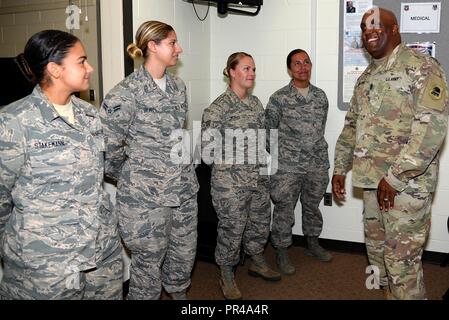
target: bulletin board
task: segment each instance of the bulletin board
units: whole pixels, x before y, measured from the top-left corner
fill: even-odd
[[[401,33],[402,43],[429,42],[435,42],[435,57],[441,64],[446,74],[446,77],[449,77],[449,2],[444,0],[407,0],[403,1],[395,0],[373,0],[373,5],[391,10],[396,16],[400,25],[401,23],[400,19],[401,15],[401,3],[412,3],[435,2],[439,2],[441,6],[440,33],[417,34],[415,33]],[[338,108],[341,110],[347,110],[349,107],[349,103],[344,102],[343,96],[344,90],[343,85],[344,81],[343,80],[344,72],[343,68],[344,58],[343,50],[344,40],[344,14],[346,11],[346,0],[340,0],[340,24],[339,55],[338,102]]]

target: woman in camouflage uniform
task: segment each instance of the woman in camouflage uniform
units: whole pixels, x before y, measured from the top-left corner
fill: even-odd
[[[276,251],[276,262],[282,273],[289,276],[296,272],[296,268],[290,260],[287,249],[293,242],[292,227],[295,223],[295,210],[299,199],[301,210],[302,230],[307,242],[307,248],[304,253],[326,263],[334,257],[318,243],[323,227],[323,218],[319,207],[327,188],[329,180],[328,169],[329,169],[328,144],[325,138],[325,130],[329,105],[326,92],[310,83],[313,65],[308,53],[301,49],[294,49],[287,56],[286,63],[291,79],[289,83],[271,95],[265,111],[267,129],[274,129],[278,131],[279,148],[278,169],[276,173],[271,176],[270,187],[271,198],[274,205],[271,229],[271,242]]]
[[[107,140],[106,163],[106,174],[117,181],[117,206],[120,232],[125,244],[131,252],[130,285],[128,298],[141,300],[152,299],[159,299],[162,287],[175,299],[186,299],[186,291],[190,284],[190,278],[196,252],[197,226],[197,205],[196,196],[198,185],[194,169],[192,164],[181,164],[171,159],[171,152],[179,143],[177,132],[185,127],[187,114],[187,100],[185,84],[181,79],[167,72],[166,68],[176,65],[178,57],[182,50],[177,41],[176,33],[170,25],[157,21],[147,21],[140,26],[136,35],[136,43],[128,45],[128,53],[133,58],[145,58],[141,67],[118,84],[108,93],[102,105],[101,115]]]
[[[269,235],[270,219],[270,203],[268,187],[268,177],[259,174],[260,169],[259,160],[251,163],[250,158],[256,155],[260,161],[260,155],[257,154],[257,143],[253,144],[249,143],[245,144],[244,150],[236,150],[236,143],[220,148],[224,150],[233,150],[233,163],[240,163],[239,159],[234,159],[240,151],[247,155],[247,160],[240,164],[223,163],[223,157],[215,155],[212,169],[211,188],[212,201],[219,220],[217,244],[215,252],[215,258],[221,272],[220,286],[226,299],[241,299],[242,296],[234,280],[233,268],[239,263],[240,249],[242,243],[245,253],[251,256],[251,263],[248,274],[272,281],[280,280],[280,274],[270,269],[263,256],[264,248]],[[258,98],[250,93],[255,81],[255,66],[253,58],[248,53],[236,52],[229,57],[223,74],[230,79],[229,87],[204,111],[202,124],[203,140],[206,133],[215,133],[225,139],[225,130],[244,130],[249,135],[252,128],[257,136],[257,130],[264,130],[265,125],[264,110],[262,105]],[[203,158],[206,163],[212,164],[208,156],[204,151]]]
[[[35,34],[26,45],[24,55],[38,84],[30,95],[3,108],[0,114],[0,251],[4,264],[4,274],[0,288],[0,298],[8,299],[122,299],[122,272],[121,246],[117,228],[117,220],[111,212],[107,193],[103,190],[104,164],[104,139],[99,116],[95,107],[71,94],[89,89],[89,77],[93,70],[87,61],[85,50],[79,39],[68,33],[56,30],[47,30]]]

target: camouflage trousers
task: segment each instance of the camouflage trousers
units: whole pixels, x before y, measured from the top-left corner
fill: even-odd
[[[108,256],[104,257],[104,261],[99,262],[97,268],[70,274],[63,274],[56,272],[51,268],[42,268],[36,269],[24,267],[18,260],[14,260],[4,257],[4,264],[3,277],[0,286],[0,299],[5,300],[122,300],[123,276],[123,265],[121,251],[121,244]]]
[[[370,264],[380,269],[379,280],[381,286],[388,285],[393,299],[426,299],[426,292],[423,279],[422,257],[423,250],[430,228],[432,193],[399,193],[394,200],[394,208],[388,212],[381,212],[378,205],[376,190],[364,190],[364,218],[365,240]]]
[[[271,177],[271,200],[273,201],[274,207],[271,230],[271,241],[274,247],[279,248],[286,248],[292,244],[292,227],[295,222],[295,209],[299,197],[302,210],[302,231],[305,236],[318,236],[321,234],[323,223],[322,215],[319,209],[319,205],[323,197],[329,182],[328,169],[319,169],[305,173],[295,173],[278,170],[276,174]]]
[[[215,251],[215,260],[218,265],[234,266],[238,264],[240,257],[240,250],[242,245],[245,253],[251,256],[263,253],[269,235],[270,219],[271,213],[268,186],[268,180],[259,184],[257,188],[234,187],[228,188],[218,188],[216,183],[212,185],[211,192],[213,205],[217,213],[218,221],[217,234],[217,243]]]
[[[163,207],[147,203],[133,206],[128,203],[120,203],[119,214],[119,230],[125,244],[131,253],[130,278],[128,300],[156,300],[160,298],[161,291],[163,286],[167,293],[179,292],[187,289],[191,282],[191,274],[196,253],[197,233],[197,200],[195,196],[176,207]]]

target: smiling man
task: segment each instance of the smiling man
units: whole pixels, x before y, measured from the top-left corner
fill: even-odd
[[[448,94],[444,72],[436,60],[406,47],[401,41],[397,20],[393,13],[382,8],[374,8],[365,13],[361,22],[362,40],[365,48],[372,58],[371,63],[357,81],[343,130],[336,144],[334,174],[331,186],[336,197],[341,200],[345,199],[345,175],[352,168],[353,187],[363,188],[365,240],[370,264],[380,269],[379,283],[384,289],[388,299],[426,299],[421,260],[424,246],[430,229],[431,205],[433,194],[436,188],[440,149],[447,132]]]

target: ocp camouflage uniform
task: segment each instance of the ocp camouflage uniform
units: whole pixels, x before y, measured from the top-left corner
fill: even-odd
[[[388,285],[394,299],[422,299],[426,297],[421,260],[424,245],[429,232],[430,224],[432,195],[436,187],[439,162],[439,152],[447,131],[448,101],[447,86],[444,72],[436,60],[418,53],[401,44],[384,61],[377,63],[373,60],[357,82],[345,121],[345,126],[336,144],[334,175],[344,175],[352,167],[352,186],[364,188],[364,221],[366,244],[370,263],[380,269],[380,285]],[[376,197],[378,183],[383,178],[398,191],[394,201],[394,208],[388,212],[380,212]]]
[[[271,235],[271,240],[274,247],[281,248],[286,248],[292,244],[292,226],[295,220],[294,210],[299,198],[301,203],[302,211],[302,230],[304,235],[317,237],[321,234],[323,221],[319,206],[327,187],[329,181],[328,170],[329,166],[328,151],[328,145],[324,137],[328,108],[328,102],[325,92],[310,84],[307,97],[303,97],[291,81],[288,85],[275,92],[270,98],[265,112],[267,129],[278,129],[278,170],[271,178],[270,189],[274,207]]]
[[[196,196],[198,185],[193,164],[177,164],[170,159],[172,149],[179,143],[178,137],[171,134],[178,129],[183,129],[187,115],[187,101],[185,84],[177,77],[167,73],[167,81],[166,92],[161,91],[148,72],[143,66],[114,87],[105,98],[100,112],[107,141],[106,154],[106,174],[117,180],[117,210],[119,217],[119,230],[125,244],[132,253],[131,257],[129,299],[159,299],[162,285],[168,293],[179,292],[187,289],[190,284],[190,278],[196,252],[197,228],[197,209]]]
[[[4,263],[4,273],[0,289],[0,296],[4,299],[122,299],[122,273],[121,244],[118,234],[116,217],[111,213],[109,199],[103,188],[104,162],[104,138],[97,110],[89,104],[75,97],[71,98],[76,123],[72,124],[61,118],[37,85],[32,94],[3,108],[0,114],[0,250]]]
[[[239,261],[241,244],[246,254],[250,256],[262,254],[269,235],[270,217],[270,208],[268,176],[260,174],[260,167],[265,161],[265,154],[258,154],[257,143],[244,143],[244,150],[245,160],[238,156],[237,146],[234,142],[228,149],[232,151],[234,161],[243,164],[224,164],[225,152],[223,154],[222,163],[218,163],[220,159],[212,164],[211,187],[212,202],[218,217],[218,233],[215,254],[216,263],[220,266],[235,266]],[[238,96],[229,88],[218,97],[203,113],[202,125],[203,139],[206,129],[218,129],[224,141],[226,129],[242,129],[244,133],[246,129],[255,129],[256,135],[258,129],[264,130],[264,112],[262,104],[256,96],[249,95],[246,102],[242,102]],[[207,141],[203,141],[203,148],[207,145]],[[203,152],[203,158],[207,164],[207,159]],[[221,149],[225,151],[225,145]],[[255,160],[251,162],[251,156]]]

